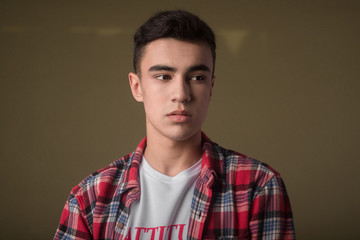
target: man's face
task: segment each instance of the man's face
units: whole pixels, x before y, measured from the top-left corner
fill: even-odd
[[[146,123],[147,135],[154,138],[163,137],[177,141],[182,141],[201,134],[201,127],[205,119],[212,91],[214,81],[213,72],[213,62],[211,52],[209,46],[204,43],[191,43],[169,38],[163,38],[154,41],[145,46],[144,53],[140,64],[141,76],[131,73],[129,75],[130,84],[134,98],[139,102],[143,102],[146,116]]]

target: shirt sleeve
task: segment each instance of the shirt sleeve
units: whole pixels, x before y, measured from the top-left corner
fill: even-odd
[[[90,228],[86,219],[84,212],[80,207],[77,199],[72,193],[66,203],[61,216],[60,223],[55,235],[54,240],[69,240],[92,239],[92,235],[90,231]]]
[[[279,175],[276,175],[271,178],[255,197],[251,211],[251,217],[249,226],[251,234],[251,239],[295,239],[295,235],[293,219],[290,203],[284,183]]]

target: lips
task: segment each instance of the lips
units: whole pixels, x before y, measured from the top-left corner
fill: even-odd
[[[169,116],[175,116],[177,115],[191,117],[192,115],[190,113],[185,110],[176,110],[172,112],[166,115]]]
[[[189,121],[191,119],[192,115],[188,112],[185,110],[176,110],[168,114],[167,115],[173,122],[178,123],[185,123]]]

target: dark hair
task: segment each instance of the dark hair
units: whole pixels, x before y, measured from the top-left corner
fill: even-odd
[[[134,48],[133,65],[135,73],[140,73],[140,64],[144,49],[147,44],[155,40],[162,38],[173,38],[184,41],[193,42],[203,42],[208,44],[211,50],[214,66],[215,66],[216,51],[215,53],[216,45],[215,36],[210,27],[198,17],[184,10],[177,10],[173,11],[163,11],[156,14],[146,21],[136,32],[134,36]]]

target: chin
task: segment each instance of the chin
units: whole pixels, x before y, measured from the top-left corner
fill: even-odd
[[[173,140],[176,141],[184,141],[189,140],[195,136],[196,134],[201,133],[201,130],[188,130],[176,131],[176,130],[168,134],[168,137]]]

